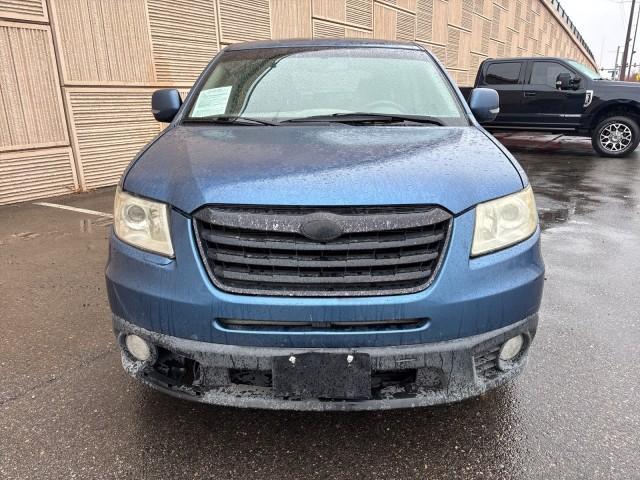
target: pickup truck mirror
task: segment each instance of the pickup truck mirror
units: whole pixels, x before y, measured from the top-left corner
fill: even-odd
[[[571,80],[572,78],[570,74],[565,72],[566,73],[561,73],[557,75],[556,82],[556,88],[559,90],[567,90],[571,88]]]
[[[497,116],[500,110],[499,103],[499,96],[496,90],[485,88],[476,88],[472,90],[470,97],[469,105],[474,116],[481,123],[492,122]]]
[[[175,89],[161,89],[153,92],[152,99],[152,112],[155,119],[159,122],[163,122],[168,123],[172,121],[182,104],[182,100],[179,91]]]
[[[579,89],[581,81],[581,77],[573,77],[570,73],[564,72],[559,74],[558,75],[556,81],[556,88],[560,90],[575,90]]]
[[[582,81],[581,77],[574,77],[571,82],[572,83],[572,87],[574,90],[578,90],[580,87],[581,81]]]

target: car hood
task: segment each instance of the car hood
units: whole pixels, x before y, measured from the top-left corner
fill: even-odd
[[[239,126],[183,125],[169,129],[149,146],[131,166],[124,180],[124,190],[168,203],[186,212],[191,212],[206,204],[348,205],[439,204],[456,214],[480,202],[521,190],[523,182],[511,159],[477,127],[373,126],[316,125],[298,126]]]
[[[597,91],[611,91],[624,92],[630,95],[640,95],[640,84],[635,82],[625,82],[606,80],[599,80],[594,82]]]

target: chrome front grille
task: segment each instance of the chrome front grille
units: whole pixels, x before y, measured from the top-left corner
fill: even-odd
[[[446,249],[452,215],[439,207],[427,206],[355,207],[304,207],[236,206],[206,206],[194,214],[194,226],[200,250],[211,279],[217,287],[227,292],[257,295],[288,296],[363,296],[411,293],[426,288],[434,276]]]

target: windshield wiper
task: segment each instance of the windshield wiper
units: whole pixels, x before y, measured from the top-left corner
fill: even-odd
[[[183,123],[205,123],[226,124],[249,125],[260,125],[277,126],[277,123],[264,120],[240,116],[226,115],[216,115],[215,116],[189,117],[184,119]]]
[[[372,113],[366,113],[355,112],[351,113],[337,113],[326,115],[318,115],[296,118],[285,120],[279,123],[295,123],[318,122],[355,123],[398,123],[407,121],[411,122],[435,125],[444,127],[444,123],[439,119],[434,117],[418,115],[394,114]]]

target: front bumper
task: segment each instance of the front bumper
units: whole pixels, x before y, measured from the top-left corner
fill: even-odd
[[[171,259],[145,252],[126,244],[112,235],[110,242],[110,256],[106,272],[108,294],[112,313],[146,330],[174,337],[208,343],[254,347],[307,348],[373,348],[436,343],[475,336],[505,328],[538,312],[544,283],[544,266],[540,252],[540,231],[521,243],[501,251],[476,258],[469,258],[475,220],[475,210],[455,216],[448,248],[440,269],[432,284],[423,291],[402,295],[330,298],[261,296],[232,294],[218,289],[210,280],[198,251],[190,217],[172,210],[171,221],[172,238],[176,256]],[[426,321],[410,329],[368,329],[337,330],[329,327],[331,323],[382,322],[415,319]],[[297,331],[275,327],[235,329],[227,326],[229,319],[272,325],[279,322],[311,321],[319,327],[308,331]]]
[[[522,372],[527,362],[528,348],[536,333],[538,318],[536,313],[525,319],[503,328],[478,335],[436,343],[400,346],[349,348],[297,348],[253,347],[218,344],[184,339],[146,330],[113,315],[114,330],[122,347],[126,334],[137,334],[155,346],[156,351],[151,362],[136,361],[123,347],[122,354],[123,366],[129,374],[150,386],[174,396],[205,403],[250,408],[328,411],[376,410],[415,407],[455,402],[484,393],[507,382]],[[347,353],[367,353],[371,360],[372,384],[371,399],[357,401],[333,400],[313,398],[276,398],[270,383],[272,364],[274,357],[297,355],[308,352]],[[498,357],[499,348],[508,339],[521,333],[525,339],[525,346],[521,354],[507,366],[500,364]]]

